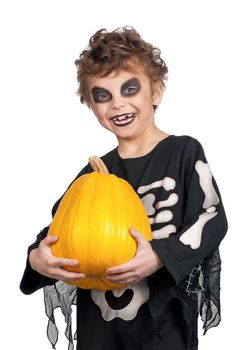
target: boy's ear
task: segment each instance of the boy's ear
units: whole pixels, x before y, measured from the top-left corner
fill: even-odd
[[[163,96],[164,90],[164,86],[162,82],[160,81],[156,82],[153,82],[152,87],[152,97],[153,105],[156,106],[160,104]]]

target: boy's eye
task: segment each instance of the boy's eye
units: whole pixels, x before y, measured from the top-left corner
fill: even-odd
[[[108,94],[104,93],[100,93],[102,94],[97,94],[99,95],[95,96],[96,98],[96,100],[100,101],[107,100],[108,96]]]
[[[93,98],[96,103],[102,103],[107,102],[111,100],[112,96],[110,92],[104,89],[95,87],[95,88],[92,89],[92,94]]]
[[[138,79],[131,79],[123,84],[121,88],[121,92],[122,96],[133,96],[139,92],[141,88],[141,87],[140,83]]]
[[[138,91],[137,87],[133,86],[126,88],[125,91],[123,91],[124,94],[128,94],[129,95],[134,94]]]

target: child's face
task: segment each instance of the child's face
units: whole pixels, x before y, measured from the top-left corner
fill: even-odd
[[[135,72],[126,71],[112,72],[107,77],[89,76],[88,79],[88,85],[91,102],[90,101],[90,106],[95,115],[102,126],[115,134],[119,142],[124,139],[135,139],[149,132],[150,128],[154,126],[154,111],[153,104],[158,105],[161,99],[163,91],[162,83],[157,83],[153,88],[149,79],[140,66],[138,66],[138,69],[134,69]]]

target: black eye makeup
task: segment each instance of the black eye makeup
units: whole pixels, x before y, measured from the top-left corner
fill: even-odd
[[[137,78],[133,78],[131,79],[130,79],[124,83],[122,85],[120,89],[121,96],[126,97],[134,96],[135,95],[141,90],[141,86],[140,82]],[[92,92],[92,96],[95,103],[102,103],[111,101],[113,97],[111,93],[111,92],[104,88],[98,87],[93,87]]]
[[[141,85],[139,80],[135,78],[131,79],[122,84],[121,89],[121,95],[124,96],[133,96],[139,92],[141,88]]]
[[[92,94],[94,102],[98,103],[102,103],[110,101],[112,98],[112,94],[106,89],[98,87],[94,87],[92,90]]]

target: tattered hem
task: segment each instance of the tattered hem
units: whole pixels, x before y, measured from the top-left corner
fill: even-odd
[[[190,343],[192,347],[198,343],[197,328],[196,326],[198,315],[200,315],[203,322],[203,335],[211,328],[216,326],[221,322],[220,309],[220,280],[221,262],[218,250],[209,257],[203,260],[195,267],[192,270],[186,279],[177,287],[173,287],[163,284],[159,291],[154,287],[154,296],[148,302],[149,307],[153,322],[154,330],[158,336],[166,320],[166,307],[173,298],[177,298],[181,303],[183,317],[187,324],[190,330],[191,336]],[[77,332],[73,337],[72,324],[72,306],[77,304],[77,287],[58,280],[56,284],[44,287],[44,292],[45,312],[48,317],[47,336],[54,350],[58,340],[59,332],[56,323],[54,313],[55,309],[60,308],[67,324],[65,334],[69,341],[68,350],[73,350]],[[152,280],[150,284],[152,289]]]
[[[74,350],[74,341],[76,338],[76,333],[73,337],[72,324],[72,306],[77,304],[77,290],[76,286],[70,285],[59,280],[55,285],[49,286],[44,287],[44,293],[45,311],[48,318],[47,333],[48,338],[52,345],[52,348],[55,349],[56,344],[58,340],[58,336],[59,332],[56,324],[55,317],[54,313],[55,309],[60,308],[62,313],[64,316],[67,327],[66,325],[65,335],[69,341],[68,350]]]

